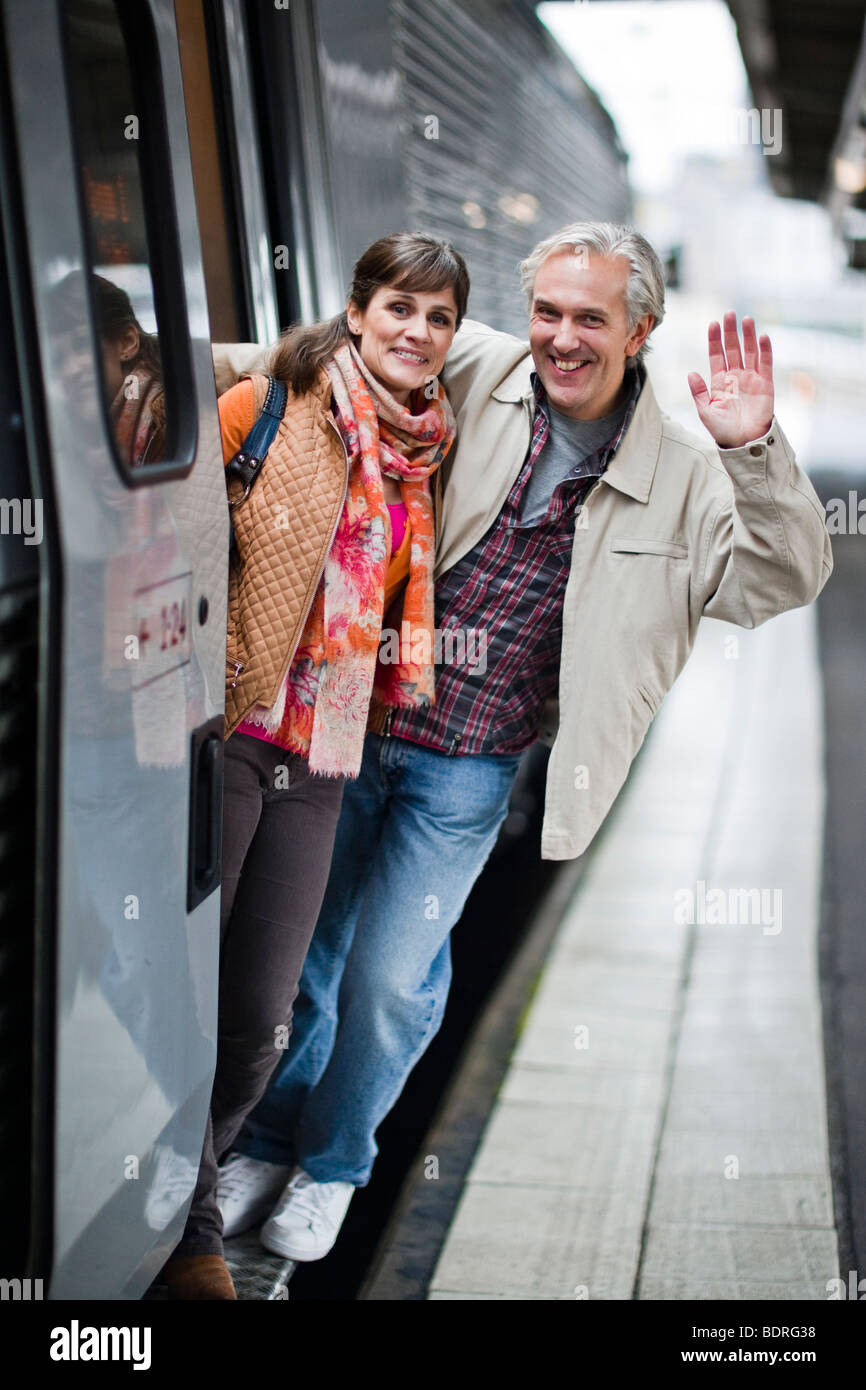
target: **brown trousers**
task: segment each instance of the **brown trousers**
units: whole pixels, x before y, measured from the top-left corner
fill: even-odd
[[[175,1256],[222,1253],[222,1220],[215,1198],[219,1161],[230,1148],[246,1116],[262,1097],[271,1075],[285,1053],[300,976],[326,888],[345,780],[311,773],[306,759],[251,736],[236,732],[225,743],[225,762],[218,1044],[216,1071],[198,1178],[187,1223]]]

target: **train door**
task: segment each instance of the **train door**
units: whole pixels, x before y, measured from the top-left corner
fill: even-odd
[[[222,742],[228,529],[205,292],[172,0],[71,0],[49,5],[0,0],[4,101],[0,217],[9,303],[0,295],[0,317],[15,341],[2,347],[14,368],[1,396],[7,453],[0,482],[18,493],[3,500],[0,624],[18,663],[17,701],[2,731],[20,785],[33,769],[37,805],[0,794],[4,852],[19,845],[18,874],[0,909],[3,938],[17,945],[17,975],[0,977],[22,1007],[1,1032],[4,1069],[19,1054],[32,1080],[31,1126],[22,1096],[3,1132],[4,1208],[20,1207],[15,1248],[26,1267],[0,1273],[43,1278],[50,1298],[133,1298],[141,1296],[179,1236],[197,1169],[214,1066],[218,959]],[[28,1154],[35,1161],[32,1187],[25,1177]]]

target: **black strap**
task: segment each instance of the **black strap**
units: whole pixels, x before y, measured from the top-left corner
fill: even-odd
[[[231,508],[235,507],[247,498],[259,474],[283,416],[287,399],[287,386],[283,383],[270,376],[268,389],[261,413],[238,451],[225,467],[227,483],[236,477],[242,483],[244,490],[240,497],[229,502]]]
[[[267,394],[260,414],[237,453],[225,466],[226,482],[227,487],[234,478],[242,483],[244,490],[239,497],[229,500],[230,532],[230,553],[236,549],[236,543],[232,519],[233,509],[247,499],[259,474],[283,416],[287,399],[287,386],[283,383],[270,376]]]

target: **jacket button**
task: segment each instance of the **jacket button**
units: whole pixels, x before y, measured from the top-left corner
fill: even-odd
[[[750,447],[750,455],[754,457],[761,457],[763,452],[762,446],[754,445]]]
[[[775,442],[774,436],[770,436],[767,441],[768,446],[769,445],[773,445]]]

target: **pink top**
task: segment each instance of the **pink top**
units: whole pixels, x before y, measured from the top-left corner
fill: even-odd
[[[391,553],[392,557],[401,546],[408,518],[407,508],[404,503],[388,504],[392,533]]]

